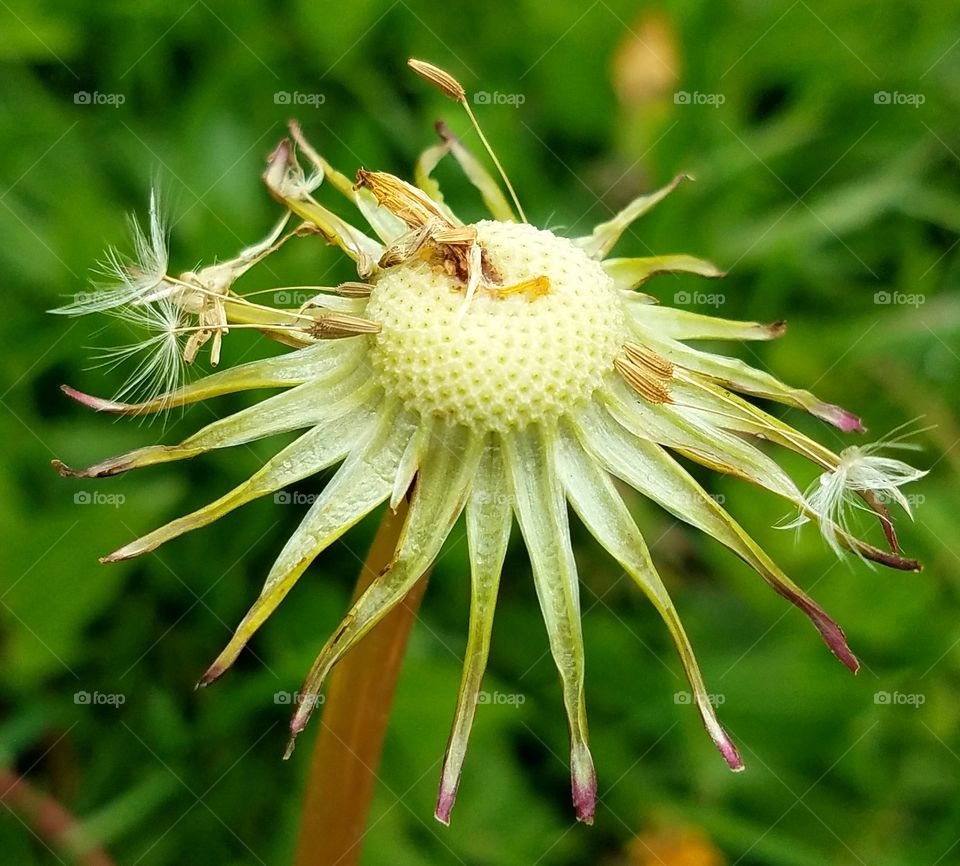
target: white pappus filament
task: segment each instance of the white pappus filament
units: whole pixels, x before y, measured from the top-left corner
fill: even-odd
[[[878,455],[884,449],[920,450],[918,445],[903,441],[910,432],[893,438],[888,437],[863,446],[851,446],[840,452],[838,465],[832,470],[822,473],[805,491],[804,502],[819,524],[821,533],[828,544],[838,555],[842,555],[843,549],[838,539],[838,533],[850,533],[850,519],[854,509],[873,512],[861,494],[873,494],[880,502],[893,501],[900,505],[908,515],[913,516],[910,501],[899,488],[926,475],[928,471],[917,469],[902,460]],[[782,524],[780,528],[796,528],[810,521],[811,517],[802,513],[788,524]]]
[[[103,350],[99,354],[100,365],[110,369],[135,360],[136,366],[118,391],[116,399],[121,400],[135,396],[139,399],[149,400],[175,389],[182,382],[186,363],[183,356],[183,337],[189,326],[188,318],[181,305],[172,298],[161,298],[148,302],[115,307],[106,312],[132,326],[138,335],[136,341],[126,345]]]

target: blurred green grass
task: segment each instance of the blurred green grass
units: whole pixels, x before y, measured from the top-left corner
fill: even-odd
[[[875,435],[921,415],[928,424],[915,524],[900,521],[904,547],[927,564],[922,575],[883,573],[834,561],[814,533],[775,533],[781,505],[731,480],[701,476],[798,581],[840,619],[865,667],[854,680],[826,652],[808,625],[727,554],[641,501],[633,502],[749,770],[729,775],[679,694],[685,686],[662,625],[582,531],[575,534],[582,573],[591,725],[603,803],[593,830],[571,826],[561,703],[522,549],[515,545],[508,560],[487,688],[525,700],[482,709],[451,832],[430,817],[464,641],[467,600],[465,544],[456,532],[437,567],[403,674],[364,862],[501,864],[626,862],[629,838],[657,824],[701,826],[734,864],[946,864],[960,859],[960,681],[957,384],[960,380],[958,10],[947,5],[807,2],[641,5],[616,0],[494,3],[464,9],[421,2],[260,5],[73,3],[3,3],[0,48],[0,269],[3,275],[0,525],[5,552],[0,580],[0,756],[68,807],[121,863],[284,863],[291,857],[308,742],[289,765],[280,761],[287,710],[273,695],[293,691],[343,608],[373,526],[365,522],[320,560],[228,678],[200,694],[191,687],[245,610],[300,510],[262,501],[135,564],[98,567],[96,556],[229,488],[273,451],[272,443],[97,485],[61,480],[47,466],[53,455],[78,463],[178,435],[247,400],[194,408],[164,428],[94,417],[58,394],[61,381],[108,395],[122,376],[89,369],[89,346],[111,342],[101,323],[50,318],[43,311],[82,290],[105,244],[125,242],[127,213],[144,211],[151,181],[163,188],[173,224],[173,260],[183,269],[231,254],[262,235],[277,211],[258,181],[264,158],[295,112],[312,141],[345,172],[362,165],[407,174],[438,116],[472,139],[461,115],[404,69],[409,55],[449,67],[472,90],[523,95],[523,103],[477,107],[533,221],[572,232],[588,229],[635,194],[685,170],[696,176],[622,241],[622,255],[683,251],[711,258],[730,273],[719,285],[663,277],[651,289],[669,303],[678,291],[723,294],[722,316],[791,321],[782,342],[741,348],[742,356],[861,414]],[[278,283],[328,282],[350,274],[334,251],[305,243],[272,263]],[[10,864],[63,862],[6,810],[0,813],[0,849]],[[446,165],[439,174],[449,199],[467,219],[482,215],[473,193]],[[226,345],[229,364],[265,350],[243,337]],[[77,505],[75,495],[97,491],[122,496],[122,505]],[[76,704],[77,692],[124,695],[122,706]],[[791,414],[791,419],[839,449],[845,437]],[[276,93],[323,94],[320,105],[278,105]],[[76,103],[77,92],[122,95],[123,105]],[[880,693],[922,695],[922,705],[876,702]],[[923,96],[921,106],[878,98],[877,93]],[[788,460],[799,479],[810,471]]]

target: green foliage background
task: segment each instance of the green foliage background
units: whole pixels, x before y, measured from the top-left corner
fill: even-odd
[[[515,538],[504,582],[487,687],[524,702],[481,708],[451,831],[432,821],[432,805],[464,647],[468,592],[464,535],[458,529],[437,566],[404,670],[367,843],[366,863],[566,864],[626,862],[630,837],[658,826],[700,827],[734,864],[911,866],[960,862],[960,655],[957,517],[960,232],[959,11],[948,4],[805,0],[759,3],[498,0],[463,7],[415,1],[232,3],[0,3],[0,267],[3,279],[0,510],[0,761],[64,803],[120,863],[289,863],[312,732],[289,764],[281,761],[288,710],[273,695],[293,691],[342,611],[376,520],[362,524],[319,560],[228,678],[200,694],[192,686],[237,623],[302,509],[261,501],[140,561],[106,568],[95,557],[234,486],[277,448],[274,441],[94,485],[60,479],[48,467],[54,455],[75,465],[182,434],[250,399],[222,400],[153,427],[97,416],[64,399],[59,383],[110,395],[123,375],[90,368],[88,347],[123,338],[111,325],[46,316],[44,311],[83,289],[104,245],[126,241],[126,214],[144,211],[152,180],[164,190],[172,224],[172,259],[179,270],[227,256],[263,235],[278,211],[258,182],[263,161],[295,112],[311,140],[343,171],[362,166],[407,174],[440,116],[476,144],[461,114],[404,68],[411,54],[445,65],[472,90],[523,95],[523,104],[476,107],[534,222],[581,233],[632,197],[685,169],[696,176],[621,242],[622,255],[690,251],[730,270],[722,284],[660,278],[651,288],[669,304],[678,291],[723,293],[722,316],[791,322],[778,344],[734,347],[745,358],[861,413],[874,435],[921,415],[936,428],[925,434],[915,525],[901,520],[903,547],[926,562],[922,575],[890,573],[835,561],[815,534],[774,532],[783,506],[735,480],[702,476],[746,526],[843,624],[865,667],[854,679],[826,651],[806,621],[724,551],[639,500],[633,503],[749,769],[730,775],[681,697],[685,685],[662,624],[582,531],[575,535],[582,570],[591,726],[602,800],[595,828],[572,826],[561,702],[522,548]],[[304,240],[272,266],[283,282],[329,284],[350,274],[334,251]],[[70,862],[63,848],[51,853],[8,809],[0,810],[0,846],[5,864]],[[632,69],[661,88],[618,99],[613,55],[633,38]],[[440,180],[464,217],[481,216],[474,193],[445,165]],[[227,341],[225,364],[272,350],[240,335]],[[840,449],[848,438],[790,412],[791,420]],[[79,691],[123,695],[123,706],[76,704]],[[324,95],[320,106],[277,104],[278,91]],[[124,105],[75,103],[77,91],[124,95]],[[676,103],[674,91],[723,95],[723,105]],[[77,493],[121,494],[122,506],[76,504]],[[923,105],[876,103],[878,91],[924,96]],[[913,303],[875,303],[877,291],[921,297]],[[922,696],[922,703],[877,703],[879,693]],[[804,482],[810,469],[785,460]]]

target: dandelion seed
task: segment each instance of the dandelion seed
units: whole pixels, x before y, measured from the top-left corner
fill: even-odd
[[[179,304],[169,298],[160,298],[152,301],[114,307],[107,310],[110,315],[130,326],[137,338],[134,342],[122,346],[101,350],[98,356],[99,366],[112,370],[124,365],[136,364],[113,398],[118,401],[132,398],[151,402],[161,395],[174,391],[183,381],[186,364],[183,355],[184,329],[189,327],[189,319]]]
[[[928,471],[916,469],[902,460],[878,455],[881,450],[892,449],[918,450],[919,446],[903,440],[909,435],[916,435],[916,431],[893,438],[888,437],[866,445],[849,447],[841,451],[836,468],[823,473],[809,486],[804,495],[805,507],[816,517],[812,518],[803,511],[795,519],[779,528],[797,528],[815,519],[826,542],[837,555],[843,555],[843,549],[838,539],[838,532],[848,535],[852,535],[851,520],[854,511],[876,511],[865,502],[863,494],[869,494],[877,498],[879,502],[894,501],[912,518],[911,503],[899,488],[925,476]]]
[[[427,62],[414,59],[410,59],[407,64],[421,77],[436,87],[448,97],[462,105],[481,141],[491,158],[510,194],[521,220],[526,223],[526,217],[518,198],[508,177],[493,149],[486,138],[472,110],[466,97],[466,92],[462,85],[450,74]]]
[[[149,210],[149,229],[146,233],[134,216],[130,218],[134,250],[133,258],[127,258],[114,248],[108,249],[101,269],[110,282],[94,284],[94,291],[82,294],[71,303],[49,311],[61,315],[83,315],[107,311],[120,306],[153,301],[167,296],[177,288],[167,280],[168,258],[167,237],[161,214],[158,194],[155,190],[151,192]]]
[[[347,297],[369,297],[374,287],[371,284],[353,281],[348,281],[339,284],[335,289],[338,293]]]

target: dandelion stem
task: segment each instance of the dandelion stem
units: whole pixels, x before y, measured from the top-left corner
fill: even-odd
[[[395,689],[409,633],[429,577],[425,574],[402,603],[389,613],[337,667],[332,674],[309,770],[294,866],[356,866],[361,860],[362,842]],[[395,512],[387,509],[358,579],[354,594],[354,600],[392,560],[408,508],[404,499]]]
[[[235,293],[230,296],[234,299],[247,299],[251,297],[272,293],[302,291],[312,291],[316,296],[322,293],[337,294],[337,287],[333,286],[320,286],[298,285],[296,286],[285,286],[273,287],[241,293]]]
[[[232,292],[224,293],[209,289],[201,285],[185,281],[175,277],[167,276],[165,280],[183,287],[192,292],[202,294],[225,303],[229,302],[259,310],[271,312],[281,312],[285,315],[300,318],[310,318],[304,315],[285,310],[279,310],[271,306],[249,301],[248,296],[270,292],[276,292],[282,290],[273,288],[245,294],[240,294]]]
[[[60,862],[60,853],[79,866],[114,866],[114,860],[85,832],[75,816],[55,799],[31,786],[24,778],[7,769],[0,769],[0,803],[17,817],[48,846],[52,857]]]
[[[169,329],[170,334],[186,334],[207,331],[245,329],[263,330],[266,326],[273,330],[290,330],[304,332],[304,326],[265,322],[266,323],[229,323],[223,326],[205,324],[184,326]],[[316,318],[311,321],[316,322]]]

